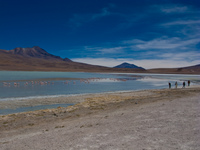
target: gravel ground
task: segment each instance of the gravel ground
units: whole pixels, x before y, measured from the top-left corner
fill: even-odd
[[[84,102],[78,104],[67,108],[61,108],[22,113],[3,116],[0,116],[0,149],[3,150],[46,150],[69,150],[84,150],[88,149],[95,150],[158,150],[196,150],[200,149],[200,90],[199,86],[194,88],[176,89],[150,90],[133,92],[98,95],[94,95],[89,97],[85,97]]]

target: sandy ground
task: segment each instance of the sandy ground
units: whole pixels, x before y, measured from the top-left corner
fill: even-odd
[[[77,105],[65,108],[61,108],[22,113],[0,116],[0,150],[34,150],[42,150],[80,150],[89,149],[94,150],[146,150],[174,150],[178,149],[183,150],[196,150],[200,149],[200,90],[199,86],[194,88],[176,89],[149,90],[132,92],[89,95],[83,97],[79,97],[80,101]]]

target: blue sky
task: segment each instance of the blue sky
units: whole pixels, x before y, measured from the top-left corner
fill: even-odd
[[[75,0],[71,1],[65,0],[0,0],[0,49],[12,50],[16,47],[29,47],[38,46],[55,55],[69,58],[75,61],[112,67],[123,62],[127,62],[147,68],[170,67],[168,68],[187,66],[200,64],[200,0]]]

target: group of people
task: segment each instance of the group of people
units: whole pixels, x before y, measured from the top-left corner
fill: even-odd
[[[179,87],[178,86],[178,83],[176,81],[175,83],[175,88]],[[186,84],[184,80],[183,85],[182,89],[183,88],[185,88]],[[169,81],[169,89],[171,89],[171,83]],[[188,86],[190,86],[190,80],[188,80],[187,84],[188,82]]]

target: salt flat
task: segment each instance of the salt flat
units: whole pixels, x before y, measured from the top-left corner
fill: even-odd
[[[112,150],[131,149],[137,150],[146,149],[160,149],[164,150],[173,149],[197,150],[200,146],[200,114],[200,99],[200,87],[193,87],[195,88],[175,89],[149,90],[132,92],[116,93],[93,95],[87,97],[83,97],[82,101],[76,105],[65,108],[52,109],[0,116],[0,145],[2,150],[9,149],[25,150],[28,149],[51,149],[49,150],[59,149],[63,150],[70,149],[74,150],[79,149],[114,149]]]

